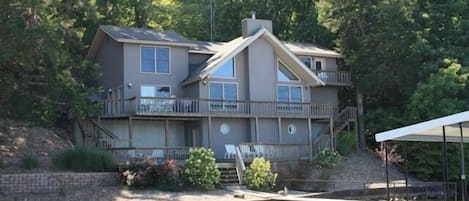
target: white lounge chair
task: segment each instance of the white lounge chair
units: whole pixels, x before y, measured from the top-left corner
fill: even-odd
[[[239,146],[240,150],[244,156],[245,158],[249,158],[257,156],[256,155],[256,153],[252,151],[251,150],[250,145],[246,145],[242,144],[240,145]]]
[[[155,159],[156,160],[164,160],[165,156],[164,155],[164,151],[162,150],[153,150],[151,157]]]
[[[226,144],[224,145],[225,147],[225,159],[234,159],[236,155],[236,148],[234,144]]]

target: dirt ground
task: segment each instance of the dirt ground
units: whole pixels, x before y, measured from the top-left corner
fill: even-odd
[[[59,193],[39,194],[20,194],[0,195],[0,200],[9,201],[151,201],[155,200],[168,201],[245,201],[264,200],[260,198],[248,195],[243,198],[234,197],[234,193],[226,190],[218,189],[213,191],[203,192],[198,191],[182,192],[166,192],[155,190],[131,190],[125,187],[102,187],[100,188],[95,188],[76,190],[68,192],[67,191]]]

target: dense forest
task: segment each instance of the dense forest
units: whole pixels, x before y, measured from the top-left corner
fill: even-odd
[[[353,72],[354,86],[341,93],[343,101],[354,103],[356,90],[362,92],[365,111],[365,126],[370,148],[374,148],[373,134],[377,132],[461,111],[467,110],[469,103],[468,83],[469,67],[469,2],[465,0],[441,1],[417,0],[291,0],[287,1],[265,0],[107,0],[0,0],[0,83],[3,87],[0,96],[0,117],[27,119],[46,125],[56,125],[67,113],[77,117],[83,117],[94,110],[89,99],[101,91],[94,81],[99,75],[99,66],[83,59],[99,25],[103,24],[173,30],[191,39],[202,40],[227,41],[240,35],[240,20],[250,16],[251,11],[256,11],[258,18],[273,20],[275,34],[282,40],[316,43],[337,50],[345,56],[341,67]],[[422,178],[440,177],[441,172],[440,145],[436,143],[408,143],[410,170]],[[458,169],[456,165],[449,168],[453,176],[457,175]],[[457,164],[458,157],[450,157],[450,164]],[[457,153],[456,146],[451,146],[448,152]],[[402,144],[397,144],[397,153],[401,151]]]

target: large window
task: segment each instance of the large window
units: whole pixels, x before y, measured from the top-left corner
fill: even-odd
[[[312,69],[313,61],[312,57],[310,56],[299,56],[299,58],[302,62],[303,63],[310,69]]]
[[[210,83],[209,86],[210,93],[209,95],[211,100],[217,100],[215,101],[210,101],[210,109],[213,110],[237,110],[237,103],[235,102],[238,98],[237,91],[237,84],[233,83]]]
[[[279,85],[281,86],[277,86],[277,101],[283,103],[279,103],[278,108],[279,110],[286,111],[302,111],[302,103],[301,105],[302,99],[302,88],[299,86],[295,86]],[[285,103],[288,102],[290,103]]]
[[[232,58],[230,59],[216,70],[213,74],[213,77],[222,78],[234,78],[235,76],[235,70],[234,59]]]
[[[142,46],[141,49],[141,72],[156,73],[170,73],[169,54],[169,48],[163,47],[150,47]]]
[[[299,79],[287,68],[286,67],[281,61],[278,61],[278,71],[277,73],[278,81],[298,81]]]
[[[141,97],[170,97],[170,87],[168,86],[141,86]]]

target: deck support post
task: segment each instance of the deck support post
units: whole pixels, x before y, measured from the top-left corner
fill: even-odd
[[[135,147],[134,146],[133,139],[133,124],[132,120],[133,121],[131,116],[129,116],[128,121],[128,133],[129,145],[128,143],[129,148]]]
[[[165,147],[168,147],[168,141],[169,127],[168,129],[169,125],[169,120],[165,120]]]
[[[278,117],[278,143],[280,144],[282,143],[282,139],[281,134],[282,136],[282,130],[281,119],[282,118]]]
[[[207,135],[208,133],[207,139],[208,137],[207,141],[208,139],[207,143],[208,141],[208,148],[209,148],[213,147],[211,145],[211,135],[212,123],[212,119],[210,115],[208,117],[208,130]]]
[[[313,158],[313,152],[312,137],[312,130],[311,119],[309,118],[306,120],[308,121],[307,126],[308,124],[308,133],[309,149],[309,159],[312,160]]]
[[[259,118],[257,117],[255,117],[255,132],[256,138],[255,136],[256,142],[257,144],[259,141],[259,137],[260,139],[259,134]]]

